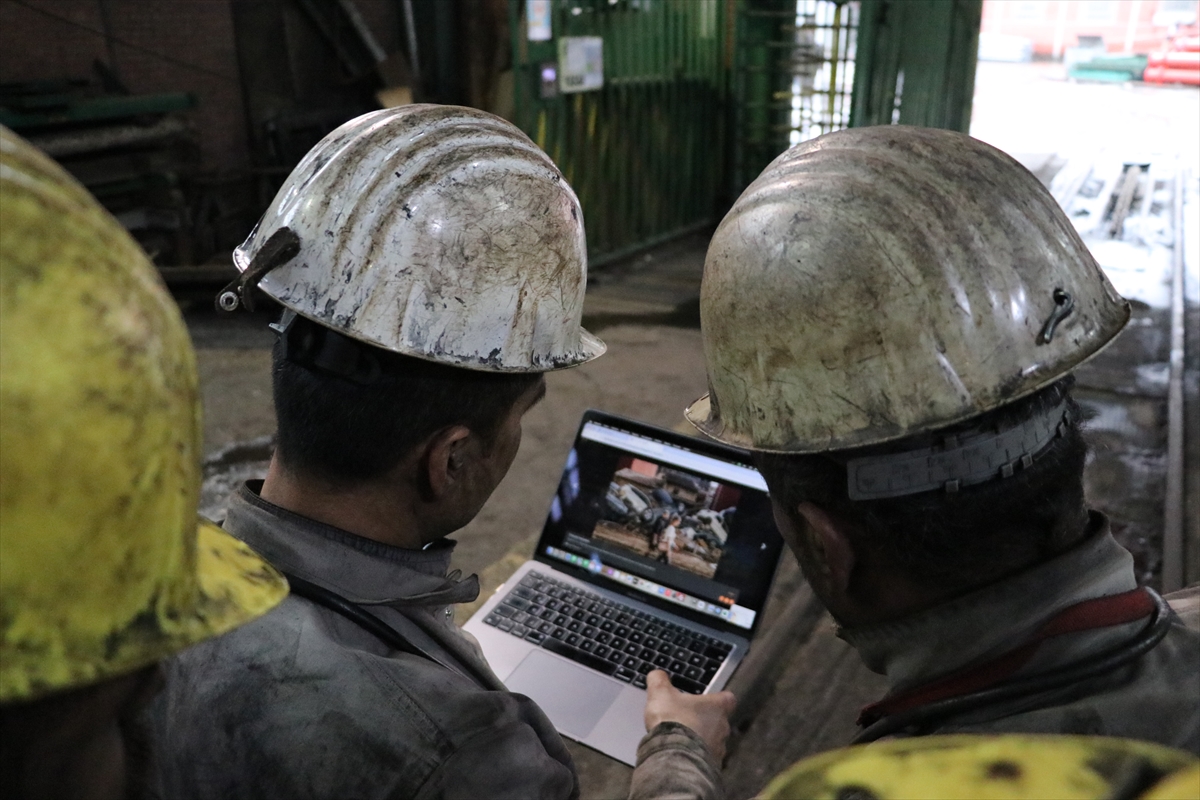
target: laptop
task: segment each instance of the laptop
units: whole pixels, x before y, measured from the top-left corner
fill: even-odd
[[[652,669],[666,669],[677,688],[694,694],[721,691],[744,656],[755,633],[782,550],[765,483],[744,451],[590,409],[583,417],[534,555],[463,626],[477,638],[492,668],[510,690],[533,698],[562,734],[633,766],[644,730],[645,676]]]

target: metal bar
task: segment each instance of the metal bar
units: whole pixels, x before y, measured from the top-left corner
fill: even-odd
[[[1122,233],[1125,220],[1129,212],[1144,172],[1140,164],[1130,164],[1125,166],[1123,173],[1119,182],[1119,188],[1116,192],[1116,201],[1110,219],[1107,232],[1110,238],[1119,237]]]
[[[510,42],[513,63],[514,97],[513,113],[516,124],[532,136],[531,128],[526,117],[528,104],[525,100],[525,94],[532,78],[528,65],[527,50],[525,46],[525,27],[522,13],[524,4],[516,0],[510,0],[508,10]]]
[[[831,71],[829,81],[829,127],[835,123],[835,94],[837,83],[838,51],[840,43],[840,38],[835,32],[840,26],[843,7],[839,4],[836,8],[833,27],[835,31],[831,56],[829,60]]]
[[[193,108],[197,104],[195,95],[184,92],[165,93],[127,96],[121,95],[110,95],[72,101],[66,108],[32,113],[22,113],[0,108],[0,123],[14,130],[57,123],[114,120],[144,115],[161,114]]]
[[[143,146],[184,134],[187,130],[187,124],[180,117],[168,116],[149,126],[131,124],[104,126],[94,126],[28,137],[30,142],[51,157],[56,158],[97,151],[119,146]]]
[[[401,0],[405,25],[406,39],[412,79],[414,86],[418,88],[422,87],[420,66],[412,0]]]
[[[747,17],[756,18],[773,18],[794,19],[796,15],[791,11],[777,11],[763,10],[747,9],[743,12]]]
[[[1168,444],[1164,517],[1162,585],[1164,594],[1184,587],[1184,404],[1183,381],[1184,359],[1184,258],[1183,169],[1177,165],[1174,181],[1174,228],[1168,402]]]
[[[116,55],[115,40],[112,33],[109,4],[112,0],[100,0],[98,4],[101,17],[101,25],[109,59],[108,68],[121,82],[121,74]]]
[[[387,55],[363,18],[359,10],[352,0],[338,0],[340,6],[366,48],[377,63],[386,60]]]
[[[364,67],[343,44],[336,31],[330,27],[330,21],[325,15],[325,6],[313,0],[298,0],[300,7],[308,16],[320,34],[327,42],[349,75],[355,76],[361,73]]]

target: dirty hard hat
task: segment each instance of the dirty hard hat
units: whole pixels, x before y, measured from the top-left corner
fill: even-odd
[[[705,433],[724,442],[764,451],[803,453],[842,450],[896,440],[964,421],[1046,387],[1096,353],[1120,331],[1130,316],[1128,304],[1116,293],[1056,202],[1032,174],[999,150],[960,133],[900,126],[843,130],[800,144],[781,155],[744,191],[719,226],[708,248],[701,292],[701,319],[710,393],[687,410],[688,418]]]
[[[370,113],[346,123],[317,144],[291,173],[255,230],[233,256],[244,279],[298,314],[361,342],[401,354],[475,370],[502,372],[540,372],[581,364],[604,353],[604,343],[580,327],[586,280],[586,250],[582,215],[577,198],[552,161],[512,124],[485,112],[455,106],[411,105]],[[226,291],[221,300],[236,308],[238,296]]]
[[[928,800],[958,800],[962,798],[992,798],[996,800],[1039,800],[1050,797],[1077,800],[1096,800],[1115,796],[1149,798],[1186,797],[1188,792],[1162,793],[1163,789],[1187,787],[1180,779],[1192,778],[1190,796],[1195,797],[1198,759],[1190,753],[1147,742],[1098,736],[1004,735],[943,735],[885,741],[833,750],[802,760],[774,779],[760,795],[764,800],[860,798],[887,800],[919,797]],[[1145,795],[1138,788],[1152,786]]]
[[[116,221],[66,171],[6,129],[0,127],[0,703],[24,700],[126,674],[265,613],[287,594],[282,577],[239,541],[197,518],[201,432],[195,359],[182,318],[145,255]]]

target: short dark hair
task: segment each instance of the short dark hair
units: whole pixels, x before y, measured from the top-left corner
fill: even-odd
[[[1069,376],[1033,394],[955,426],[950,426],[920,438],[933,442],[952,434],[989,427],[1011,426],[1065,402],[1067,411],[1062,432],[1025,468],[1018,468],[1012,477],[966,486],[956,492],[934,491],[900,497],[855,501],[848,497],[846,459],[906,450],[921,446],[913,440],[840,453],[807,455],[758,453],[755,459],[771,490],[800,531],[805,523],[795,510],[801,502],[810,502],[849,524],[851,534],[910,579],[923,586],[960,590],[987,583],[1068,549],[1084,535],[1087,521],[1082,478],[1087,450],[1081,431],[1081,410],[1069,393],[1074,381]]]
[[[470,370],[410,357],[357,343],[373,362],[369,382],[338,375],[287,357],[283,338],[278,339],[273,354],[273,390],[278,429],[276,452],[285,468],[339,486],[354,486],[378,478],[396,466],[412,449],[438,431],[460,423],[479,435],[489,447],[503,420],[521,396],[542,381],[541,373],[493,373]],[[311,327],[309,335],[322,335],[328,330],[299,318],[294,324]]]

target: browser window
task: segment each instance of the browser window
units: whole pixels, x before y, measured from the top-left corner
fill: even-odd
[[[682,611],[750,631],[762,607],[782,543],[775,527],[765,483],[756,469],[591,421],[585,423],[567,460],[539,545],[541,556],[585,570],[598,582],[648,596]]]

